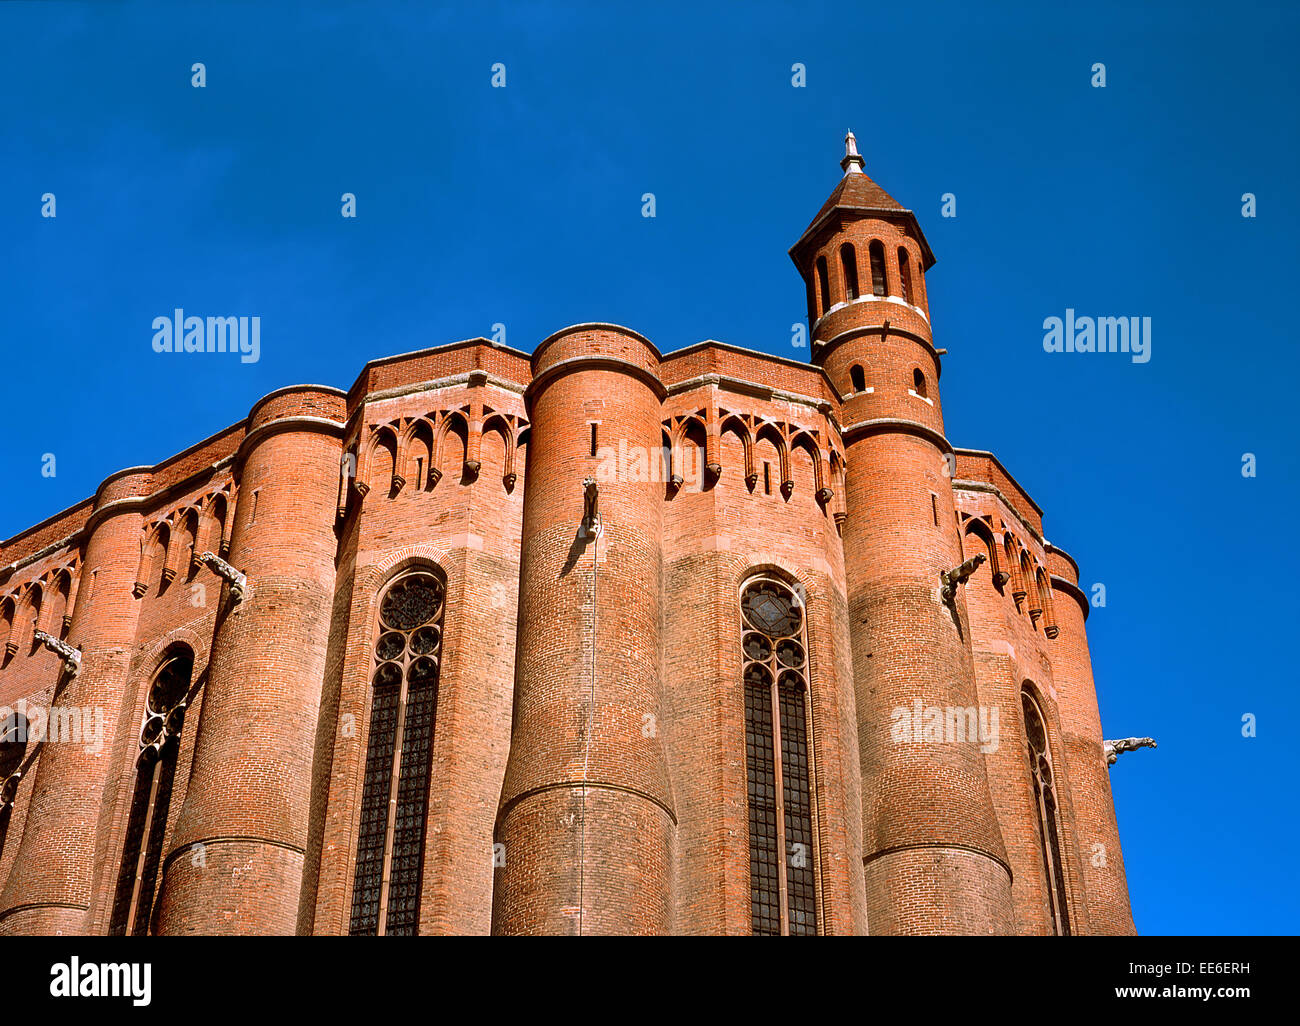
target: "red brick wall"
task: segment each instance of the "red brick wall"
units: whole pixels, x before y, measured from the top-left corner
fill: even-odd
[[[908,219],[839,209],[800,251],[806,273],[818,253],[828,256],[833,310],[812,294],[810,364],[705,342],[665,356],[633,330],[595,323],[561,330],[527,354],[480,339],[369,362],[347,394],[307,385],[271,392],[241,422],[161,464],[116,473],[88,500],[0,545],[0,616],[13,609],[15,649],[0,660],[0,704],[61,702],[104,709],[103,751],[65,744],[30,745],[0,852],[0,933],[106,932],[121,861],[147,686],[175,644],[194,652],[197,690],[185,721],[152,926],[158,933],[345,933],[349,930],[380,591],[401,571],[425,566],[447,582],[419,913],[420,933],[748,933],[751,924],[739,591],[758,572],[785,579],[806,606],[818,928],[824,934],[1052,932],[1019,692],[1032,686],[1048,723],[1072,933],[1133,932],[1074,564],[1042,540],[1042,510],[990,453],[952,449],[944,435],[936,351],[921,274],[922,243]],[[998,743],[899,741],[890,728],[913,704],[998,711]],[[58,635],[57,578],[72,579],[70,642],[83,650],[83,670],[55,695],[60,659],[31,645],[30,612],[39,593],[46,627]],[[243,604],[222,609],[213,571],[190,562],[190,550],[225,552],[251,585]],[[984,547],[965,527],[985,523],[997,556],[944,604],[938,576]],[[599,478],[599,541],[577,538],[586,476]],[[883,240],[892,301],[871,298],[870,240]],[[838,246],[856,245],[861,299],[846,303]],[[898,300],[898,246],[911,253],[913,301]],[[1040,594],[1020,576],[1018,552],[1051,582]],[[1000,544],[1012,537],[1018,564],[1008,567]],[[867,391],[852,388],[852,367],[862,366]],[[199,537],[182,532],[192,509]]]

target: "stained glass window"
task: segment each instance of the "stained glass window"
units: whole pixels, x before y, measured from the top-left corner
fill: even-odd
[[[10,711],[0,722],[0,856],[3,855],[11,814],[21,776],[21,769],[26,750],[28,728],[26,718],[16,711]]]
[[[1070,930],[1065,874],[1056,812],[1057,808],[1052,767],[1045,722],[1037,703],[1028,691],[1022,691],[1022,698],[1031,780],[1038,817],[1040,850],[1043,861],[1050,914],[1056,934],[1068,937]]]
[[[418,931],[420,897],[423,874],[424,843],[440,662],[445,590],[440,578],[421,570],[402,575],[387,588],[381,599],[373,661],[371,713],[364,775],[350,929],[351,935],[415,935]]]
[[[147,695],[144,722],[141,729],[135,783],[109,927],[110,935],[148,935],[176,770],[179,743],[193,671],[193,659],[188,653],[170,658],[157,673]]]
[[[742,646],[745,712],[751,895],[751,924],[754,935],[815,935],[817,931],[815,858],[811,792],[812,770],[807,723],[807,662],[803,607],[790,589],[779,581],[763,578],[748,584],[741,597],[743,623]]]

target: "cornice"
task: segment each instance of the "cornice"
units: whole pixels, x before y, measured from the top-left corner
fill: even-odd
[[[1088,618],[1090,607],[1086,594],[1076,585],[1066,579],[1050,573],[1049,577],[1052,587],[1074,598],[1080,606],[1084,621]]]
[[[846,446],[860,438],[879,433],[894,432],[916,435],[930,442],[944,453],[952,453],[954,449],[942,433],[919,422],[901,418],[876,418],[843,426],[842,432],[843,441]]]
[[[645,368],[622,358],[605,355],[584,355],[562,360],[548,367],[534,378],[525,391],[525,400],[530,408],[537,395],[554,380],[577,370],[608,370],[624,373],[634,377],[646,384],[661,402],[667,397],[667,391],[658,377]]]
[[[1031,539],[1046,548],[1048,544],[1038,530],[1030,524],[1015,506],[996,485],[981,481],[954,478],[952,482],[953,488],[968,491],[977,491],[992,494],[1002,502],[1020,524]]]

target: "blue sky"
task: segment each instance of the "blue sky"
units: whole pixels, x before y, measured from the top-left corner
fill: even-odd
[[[948,347],[941,380],[948,435],[955,445],[994,450],[1046,511],[1045,529],[1108,594],[1088,623],[1106,736],[1155,735],[1161,748],[1123,756],[1112,775],[1136,923],[1142,933],[1296,933],[1298,896],[1288,888],[1300,826],[1294,785],[1297,698],[1290,574],[1296,564],[1295,331],[1288,321],[1297,269],[1297,12],[1284,4],[892,5],[840,4],[473,5],[460,14],[417,3],[227,4],[54,3],[0,4],[0,343],[9,416],[0,457],[0,538],[84,499],[114,470],[160,460],[239,420],[263,393],[296,382],[349,386],[366,360],[507,329],[506,343],[524,351],[567,323],[607,319],[642,331],[666,353],[707,337],[794,358],[789,326],[804,317],[804,289],[786,253],[836,183],[845,128],[855,130],[870,175],[919,217],[939,261],[927,281],[937,345]],[[178,306],[198,314],[256,314],[262,318],[261,360],[154,354],[150,322]],[[1070,308],[1087,315],[1152,317],[1152,359],[1043,352],[1043,320]],[[357,219],[340,217],[341,193],[357,195]],[[206,64],[207,88],[190,87],[193,62]],[[39,216],[45,192],[56,194],[57,218]],[[657,217],[641,217],[642,193],[656,194]],[[1245,192],[1257,195],[1258,217],[1240,216]],[[957,217],[940,217],[942,194],[956,195]],[[506,88],[490,88],[495,62],[506,65]],[[806,65],[806,88],[791,87],[793,63]],[[1095,62],[1106,64],[1106,88],[1090,86]],[[42,454],[56,454],[57,476],[42,477]],[[1244,714],[1256,716],[1258,737],[1242,738]],[[1256,478],[1240,473],[1245,452],[1257,456]]]

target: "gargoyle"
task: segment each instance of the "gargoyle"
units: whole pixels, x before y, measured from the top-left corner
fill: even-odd
[[[247,586],[246,576],[237,570],[225,560],[211,552],[204,552],[198,561],[210,567],[216,574],[229,582],[232,602],[238,602],[242,600]]]
[[[1123,739],[1103,741],[1103,752],[1108,765],[1114,765],[1119,754],[1145,747],[1149,747],[1154,749],[1158,747],[1154,738],[1146,737],[1141,738],[1133,737]]]
[[[75,676],[80,669],[82,655],[80,651],[64,642],[39,629],[34,632],[34,640],[48,649],[58,654],[63,658],[65,671],[71,676]]]
[[[987,558],[984,554],[978,553],[953,570],[941,572],[940,576],[943,583],[941,591],[941,598],[946,603],[951,603],[955,600],[957,587],[964,583]]]

